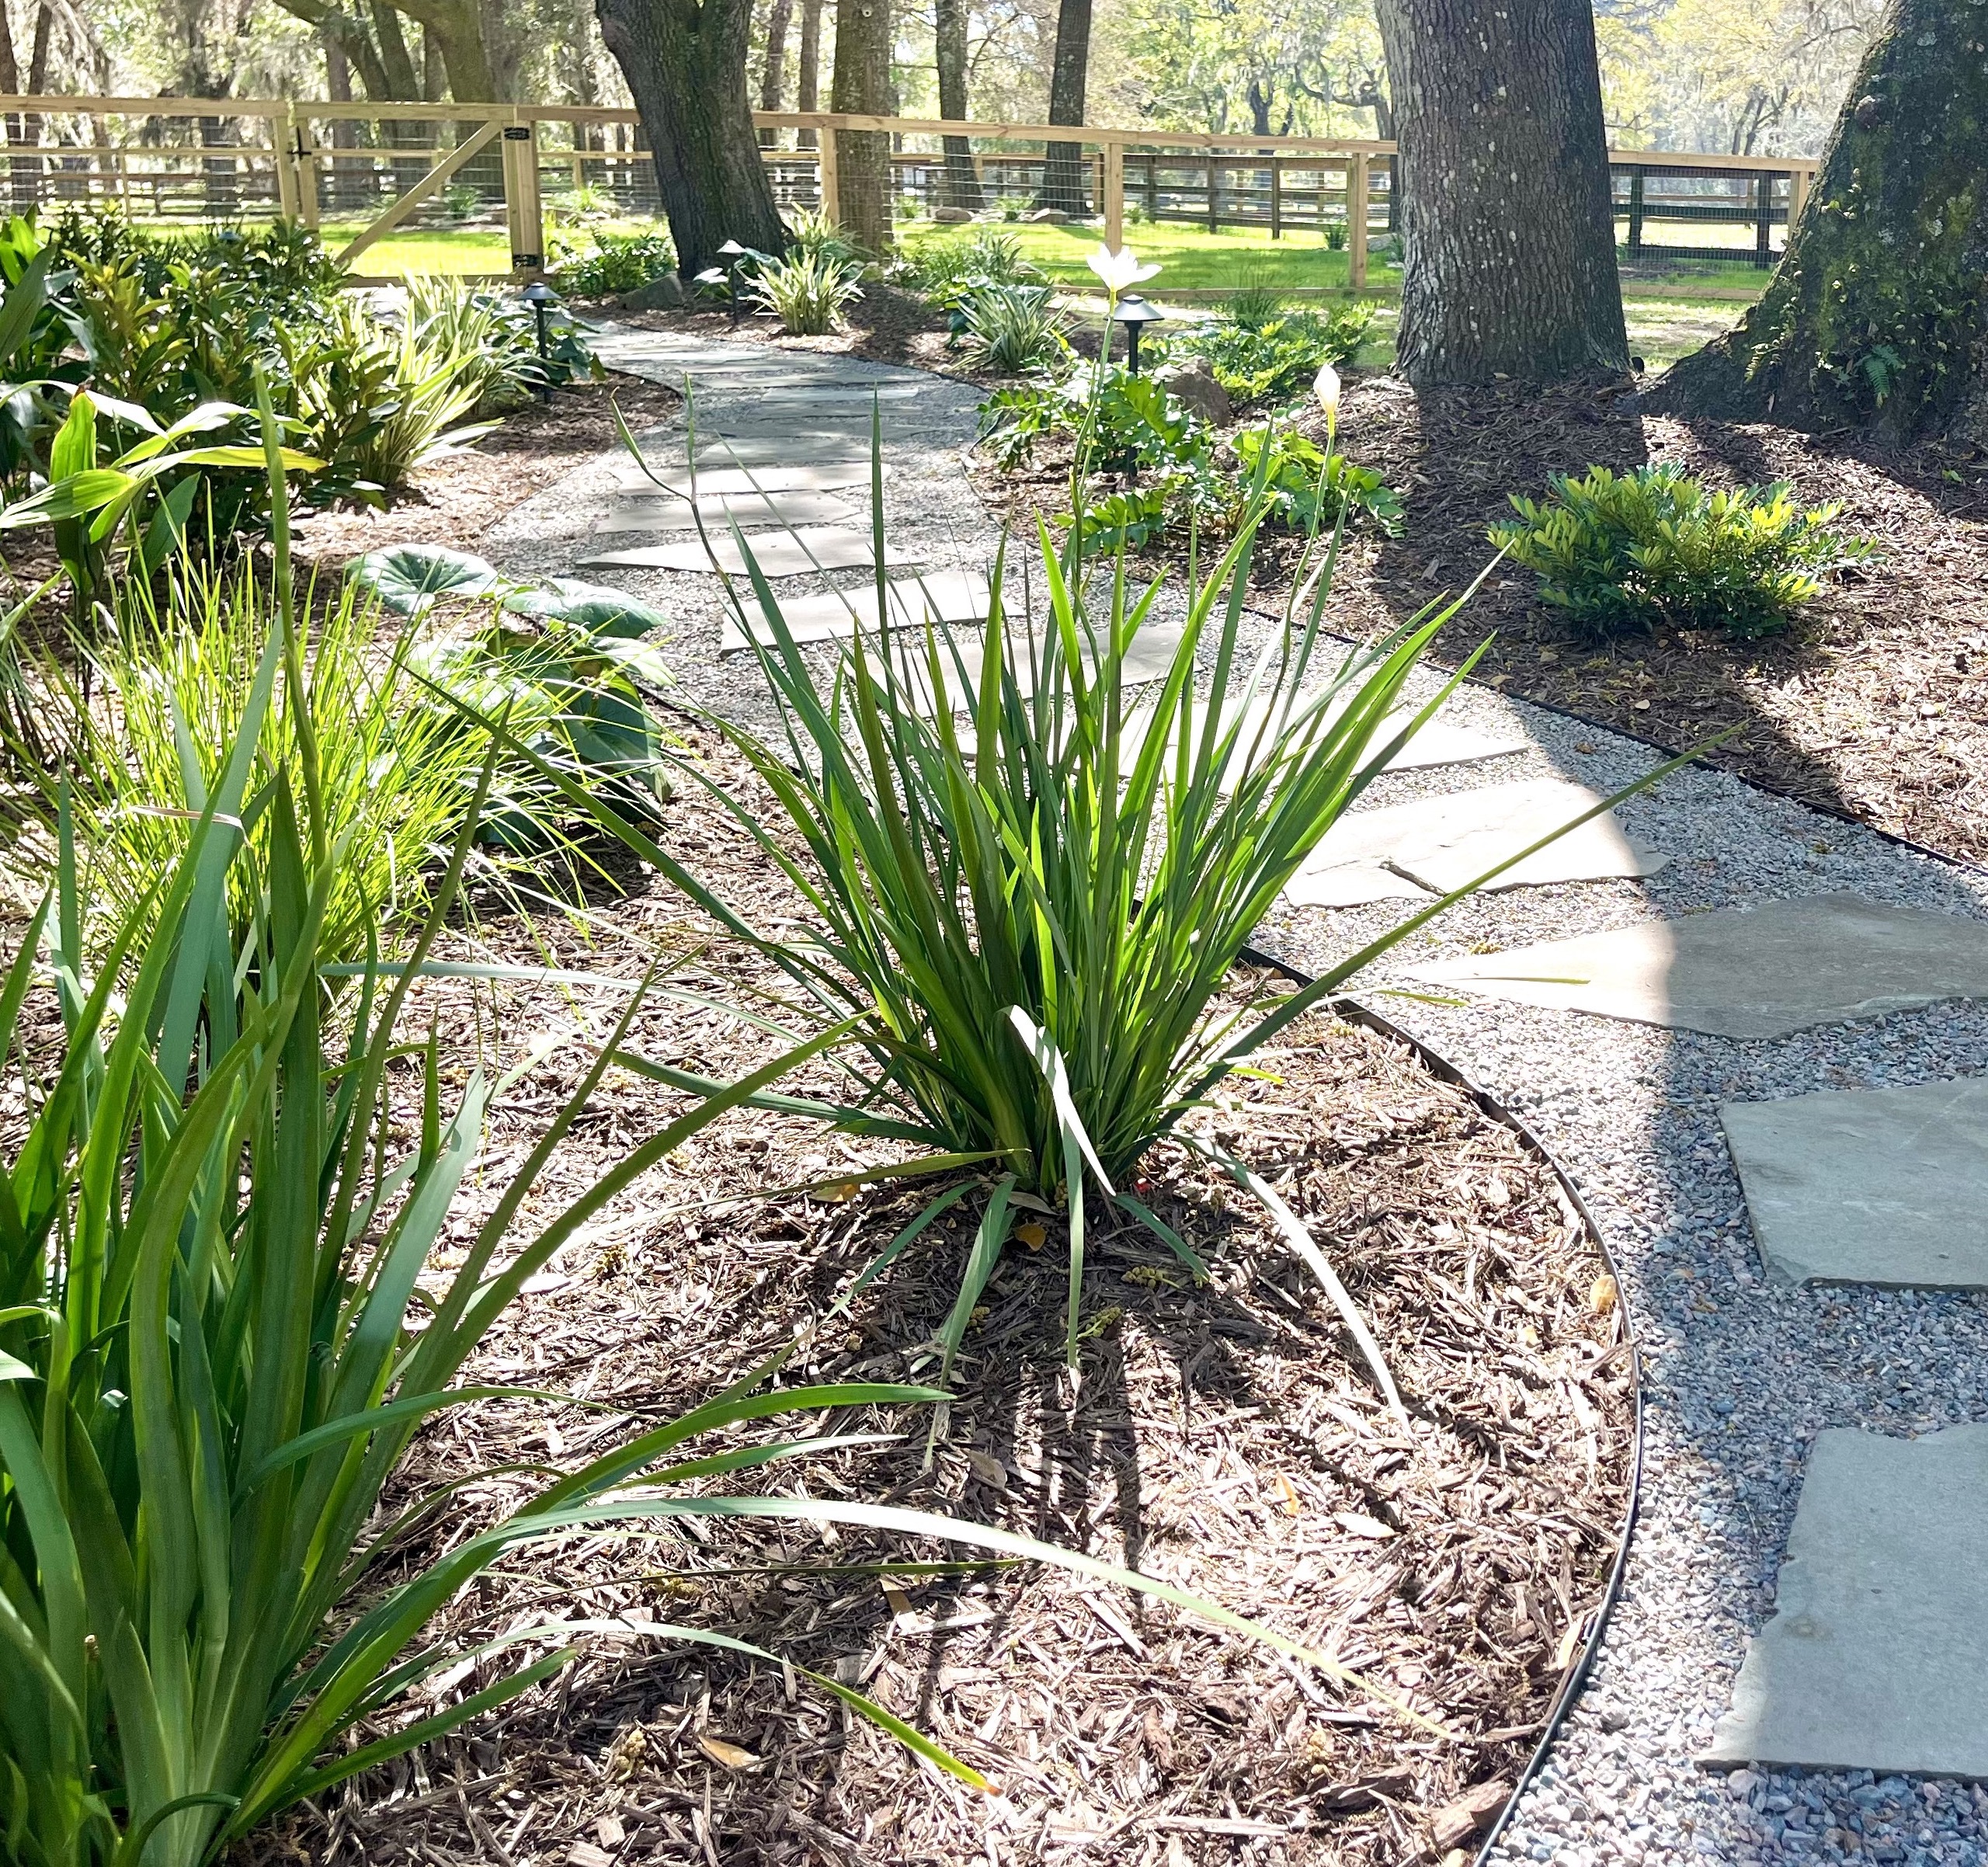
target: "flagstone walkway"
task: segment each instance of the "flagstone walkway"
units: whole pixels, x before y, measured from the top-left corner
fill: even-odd
[[[1858,1859],[1981,1867],[1988,1819],[1988,881],[1701,768],[1679,774],[1454,910],[1373,968],[1360,992],[1530,1120],[1575,1174],[1617,1253],[1646,1356],[1645,1505],[1619,1606],[1586,1694],[1493,1858],[1575,1866]],[[881,431],[893,610],[967,622],[982,613],[995,533],[966,476],[975,391],[921,373],[749,345],[610,331],[600,347],[613,367],[693,387],[699,442],[695,487],[683,423],[642,436],[645,461],[714,528],[791,529],[773,568],[798,636],[822,641],[877,614],[867,477],[872,411]],[[1260,934],[1262,944],[1302,965],[1336,956],[1654,764],[1647,748],[1478,689],[1466,689],[1326,842]],[[621,456],[514,513],[496,541],[506,568],[613,582],[681,619],[667,652],[689,696],[744,718],[766,716],[758,669],[686,529],[689,508]]]

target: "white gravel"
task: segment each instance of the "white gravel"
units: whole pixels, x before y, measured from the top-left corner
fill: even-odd
[[[1618,1605],[1582,1701],[1491,1858],[1573,1867],[1861,1859],[1883,1862],[1988,1864],[1988,1789],[1846,1773],[1710,1773],[1698,1765],[1750,1637],[1767,1618],[1810,1439],[1826,1426],[1905,1434],[1983,1417],[1988,1302],[1977,1295],[1787,1290],[1764,1281],[1717,1116],[1717,1103],[1976,1074],[1988,1050],[1988,1004],[1955,1003],[1769,1040],[1728,1040],[1482,999],[1449,1006],[1388,991],[1409,962],[1722,907],[1834,890],[1988,919],[1988,881],[1701,767],[1621,807],[1625,828],[1673,857],[1653,878],[1519,890],[1465,902],[1375,968],[1357,991],[1531,1122],[1580,1184],[1618,1257],[1645,1353],[1646,1429],[1642,1511]],[[885,418],[891,538],[946,566],[983,565],[996,536],[959,464],[971,431],[971,391],[936,388],[926,426]],[[1485,764],[1400,774],[1375,786],[1371,803],[1555,773],[1607,791],[1655,766],[1655,754],[1618,736],[1473,687],[1451,703],[1458,723],[1520,728],[1537,749]],[[673,653],[686,691],[725,711],[763,716],[757,671],[745,656],[718,664],[713,580],[665,573],[596,573],[666,607],[681,620]],[[498,536],[507,568],[566,574],[613,477],[606,461],[513,513]],[[1315,968],[1402,918],[1399,903],[1357,910],[1286,910],[1265,923],[1259,944],[1297,965]],[[716,396],[703,400],[704,419],[725,425]]]

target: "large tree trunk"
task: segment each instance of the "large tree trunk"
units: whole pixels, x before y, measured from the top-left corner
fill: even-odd
[[[1504,0],[1495,9],[1465,0],[1380,0],[1378,9],[1399,139],[1404,274],[1397,367],[1416,385],[1484,382],[1500,376],[1551,381],[1593,370],[1626,371],[1628,353],[1615,256],[1606,142],[1590,0]]]
[[[935,59],[940,117],[947,120],[970,120],[968,86],[968,0],[935,0]],[[945,160],[944,197],[947,206],[978,212],[985,206],[984,193],[967,137],[947,136],[942,139]]]
[[[793,0],[773,0],[767,20],[765,57],[758,106],[762,111],[777,112],[781,109],[787,43],[792,17]],[[777,144],[777,132],[766,128],[759,133],[761,146],[770,148]]]
[[[831,109],[838,113],[881,115],[889,114],[891,38],[888,0],[836,0],[836,30]],[[841,220],[860,248],[876,256],[888,251],[891,240],[889,137],[884,132],[838,130],[836,149]]]
[[[821,24],[824,0],[802,0],[801,40],[798,62],[797,111],[812,113],[818,109]],[[817,147],[817,133],[811,128],[798,132],[796,146],[806,149]]]
[[[1878,425],[1902,437],[1943,426],[1978,445],[1988,445],[1988,296],[1983,284],[1988,220],[1988,19],[1972,0],[1893,0],[1846,99],[1803,212],[1768,290],[1733,331],[1673,367],[1652,398],[1662,409],[1817,427]]]
[[[746,81],[751,0],[596,0],[603,41],[624,71],[651,145],[662,203],[683,272],[690,276],[720,263],[718,249],[729,239],[768,252],[782,250],[786,238],[752,124]]]
[[[1051,124],[1081,125],[1084,121],[1088,58],[1092,23],[1093,0],[1060,0],[1052,64],[1048,120]],[[1086,209],[1086,169],[1081,142],[1048,144],[1040,204],[1072,214],[1082,214]]]

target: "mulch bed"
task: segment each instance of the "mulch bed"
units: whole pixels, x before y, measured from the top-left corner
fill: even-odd
[[[1507,494],[1542,492],[1548,472],[1671,460],[1719,485],[1786,479],[1806,502],[1840,501],[1843,526],[1875,540],[1884,558],[1834,582],[1788,635],[1751,643],[1668,629],[1595,648],[1573,639],[1527,572],[1498,571],[1442,638],[1444,653],[1456,657],[1495,634],[1479,674],[1502,688],[1681,750],[1735,725],[1741,730],[1713,760],[1799,798],[1968,859],[1988,858],[1988,468],[1934,446],[1901,450],[1856,434],[1811,436],[1785,429],[1645,415],[1625,384],[1499,387],[1417,395],[1391,378],[1368,378],[1349,387],[1342,411],[1340,445],[1356,461],[1379,468],[1407,500],[1406,529],[1398,541],[1362,543],[1345,561],[1332,614],[1350,631],[1389,625],[1466,585],[1490,557],[1484,528],[1508,513]]]
[[[850,1564],[946,1554],[857,1531],[713,1522],[659,1538],[579,1535],[522,1553],[450,1607],[445,1632],[465,1644],[540,1616],[690,1622],[724,1629],[864,1688],[996,1781],[992,1802],[940,1778],[791,1672],[677,1642],[584,1636],[578,1665],[457,1737],[337,1792],[247,1851],[256,1859],[531,1862],[1388,1862],[1444,1858],[1500,1806],[1590,1622],[1621,1531],[1632,1427],[1632,1367],[1611,1285],[1547,1165],[1396,1043],[1319,1015],[1263,1059],[1276,1076],[1229,1084],[1208,1122],[1279,1187],[1344,1275],[1383,1343],[1410,1417],[1388,1414],[1332,1309],[1255,1207],[1198,1156],[1169,1144],[1146,1163],[1142,1195],[1215,1265],[1202,1288],[1149,1236],[1092,1213],[1081,1382],[1074,1396],[1061,1359],[1065,1241],[1052,1216],[1036,1250],[1015,1244],[968,1337],[933,1466],[922,1468],[930,1414],[844,1412],[817,1431],[900,1432],[902,1440],[732,1478],[732,1486],[919,1507],[1000,1524],[1162,1576],[1315,1645],[1445,1726],[1444,1738],[1173,1609],[1044,1569],[884,1579]],[[404,1489],[518,1460],[561,1465],[711,1396],[798,1338],[784,1379],[931,1377],[919,1350],[949,1307],[978,1205],[970,1197],[832,1323],[825,1312],[918,1205],[913,1194],[771,1194],[873,1158],[791,1118],[748,1110],[704,1132],[593,1222],[494,1333],[467,1377],[561,1389],[613,1410],[485,1405],[423,1434]],[[709,926],[661,881],[624,875],[630,892],[596,900],[590,942],[561,923],[485,922],[463,954],[633,973],[658,951],[685,960],[675,982],[738,1003],[773,975],[710,940]],[[435,986],[429,997],[460,1073],[561,1026],[600,1037],[624,1000],[586,987],[561,999]],[[784,885],[711,798],[689,784],[666,812],[666,843],[759,925],[794,911]],[[527,1202],[540,1222],[675,1109],[669,1093],[611,1075]],[[579,1073],[582,1056],[555,1052],[502,1099],[451,1236],[464,1240]],[[634,1047],[723,1076],[749,1067],[772,1041],[717,1013],[659,1000],[638,1019]],[[735,754],[690,727],[686,749],[732,796],[753,785]],[[514,1476],[473,1486],[451,1538],[525,1492]],[[446,1684],[449,1698],[497,1677],[495,1662]]]

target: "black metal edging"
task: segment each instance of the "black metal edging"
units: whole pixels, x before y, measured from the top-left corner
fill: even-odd
[[[1525,1121],[1450,1060],[1371,1007],[1354,998],[1335,996],[1327,1002],[1333,1013],[1405,1045],[1433,1075],[1465,1090],[1486,1116],[1511,1130],[1550,1167],[1566,1200],[1583,1225],[1615,1287],[1632,1377],[1632,1440],[1628,1503],[1614,1558],[1581,1652],[1563,1678],[1538,1739],[1503,1808],[1479,1847],[1472,1867],[1482,1867],[1509,1826],[1519,1801],[1538,1773],[1587,1680],[1618,1601],[1639,1511],[1643,1463],[1643,1403],[1641,1353],[1623,1280],[1607,1239],[1576,1183],[1554,1151]],[[1313,983],[1312,977],[1287,960],[1246,944],[1239,954],[1239,961],[1275,971],[1302,986]]]

